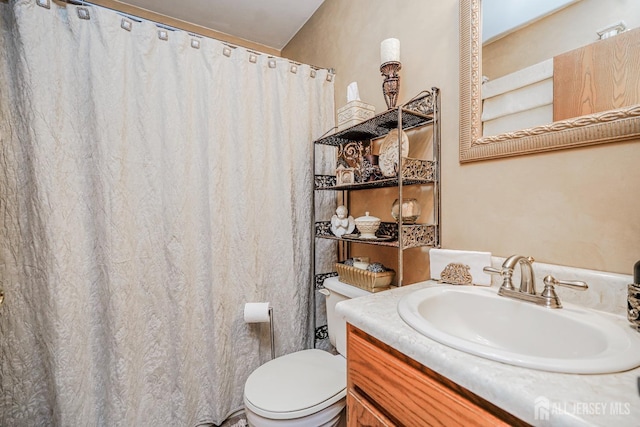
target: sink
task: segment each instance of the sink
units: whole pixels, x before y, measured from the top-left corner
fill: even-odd
[[[627,325],[626,319],[564,303],[563,309],[551,309],[497,295],[497,289],[466,286],[441,285],[418,290],[406,295],[398,303],[398,313],[406,323],[422,334],[443,344],[465,352],[508,364],[547,371],[567,373],[594,374],[620,372],[640,366],[640,334]]]

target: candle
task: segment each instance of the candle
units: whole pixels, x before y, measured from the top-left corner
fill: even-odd
[[[382,64],[393,61],[396,62],[400,62],[400,41],[395,38],[390,38],[382,41],[381,44],[381,62]]]

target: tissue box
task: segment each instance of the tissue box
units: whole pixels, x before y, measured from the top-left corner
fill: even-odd
[[[350,101],[344,106],[338,109],[337,113],[338,131],[340,131],[369,119],[375,115],[375,106],[359,101]]]

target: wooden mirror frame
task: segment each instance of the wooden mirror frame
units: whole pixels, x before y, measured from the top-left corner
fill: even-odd
[[[578,117],[518,131],[483,137],[481,117],[482,111],[481,84],[482,45],[481,40],[481,0],[460,0],[460,129],[459,162],[463,163],[578,147],[635,139],[640,139],[640,104],[618,109]]]

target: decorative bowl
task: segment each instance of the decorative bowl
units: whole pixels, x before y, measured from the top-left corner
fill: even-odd
[[[417,220],[421,213],[421,209],[420,205],[416,199],[412,198],[404,198],[402,205],[402,222],[406,224],[414,224]],[[396,221],[398,221],[399,215],[399,201],[397,198],[393,203],[391,211],[391,214]]]
[[[375,234],[379,227],[381,222],[379,218],[369,215],[369,212],[366,212],[364,216],[359,217],[355,219],[355,223],[357,228],[360,233],[360,239],[377,239]]]

